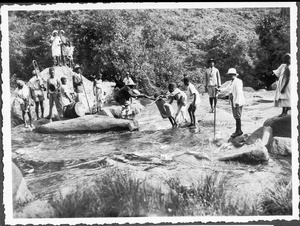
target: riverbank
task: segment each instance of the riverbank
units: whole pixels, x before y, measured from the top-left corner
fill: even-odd
[[[215,174],[215,178],[226,178],[224,192],[235,200],[247,200],[247,205],[252,206],[260,200],[265,191],[279,183],[288,184],[291,180],[291,157],[278,157],[270,155],[268,162],[249,164],[237,161],[219,161],[220,156],[225,154],[220,148],[222,144],[226,143],[231,134],[235,129],[235,123],[231,113],[230,105],[227,100],[218,100],[216,136],[221,143],[213,142],[213,114],[207,113],[209,109],[208,97],[204,93],[201,97],[202,107],[196,116],[199,121],[199,130],[195,131],[188,128],[180,128],[172,129],[169,121],[161,118],[155,105],[150,105],[136,117],[140,127],[140,131],[130,132],[114,132],[90,134],[40,134],[29,132],[20,133],[16,127],[12,129],[12,143],[13,159],[22,171],[27,181],[29,190],[39,199],[47,201],[51,199],[64,201],[60,195],[64,197],[68,194],[72,195],[76,187],[83,185],[93,185],[97,177],[106,175],[109,169],[116,169],[130,174],[140,181],[146,181],[147,186],[157,190],[169,200],[172,189],[167,182],[173,178],[179,180],[180,187],[189,188],[205,178]],[[258,92],[245,92],[247,103],[243,110],[242,128],[245,134],[250,134],[263,125],[265,119],[281,114],[281,109],[273,107],[273,91],[260,91]],[[232,212],[228,215],[239,215]],[[256,214],[248,211],[248,215]],[[241,216],[247,212],[240,212]],[[220,211],[220,215],[226,214]]]

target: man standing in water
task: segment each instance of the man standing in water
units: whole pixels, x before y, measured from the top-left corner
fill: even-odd
[[[218,91],[222,91],[229,92],[229,97],[231,104],[233,116],[235,118],[236,122],[236,131],[230,137],[234,138],[243,134],[242,130],[241,129],[241,118],[243,105],[245,104],[245,100],[243,90],[243,83],[241,79],[237,78],[238,74],[235,68],[230,68],[227,73],[227,75],[232,77],[232,79],[231,83],[228,87],[221,89],[216,90]]]
[[[187,87],[187,93],[188,101],[189,105],[188,110],[191,120],[191,124],[188,126],[196,126],[196,121],[195,112],[201,101],[200,99],[200,95],[199,93],[193,84],[191,84],[188,77],[184,77],[183,81],[185,86]]]
[[[205,92],[208,92],[210,105],[211,107],[210,113],[213,113],[217,103],[217,97],[216,88],[218,88],[221,86],[221,82],[219,70],[218,69],[214,67],[215,61],[214,59],[210,59],[208,60],[208,64],[209,68],[205,71],[204,82],[205,80]]]

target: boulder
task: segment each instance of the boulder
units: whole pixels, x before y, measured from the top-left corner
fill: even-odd
[[[35,201],[29,203],[23,207],[20,208],[15,211],[14,210],[13,217],[16,218],[51,218],[55,217],[55,209],[48,203],[44,201],[39,200],[35,200]]]
[[[255,144],[249,145],[243,145],[242,147],[238,148],[235,147],[231,144],[226,144],[222,145],[219,149],[219,156],[221,156],[217,159],[220,161],[235,161],[252,164],[258,164],[263,162],[268,161],[269,157],[268,151],[264,144],[261,142],[256,142]]]
[[[31,201],[33,198],[33,196],[29,190],[28,190],[25,178],[23,177],[22,173],[18,167],[12,162],[12,181],[13,199],[13,203],[25,203]]]
[[[57,121],[50,123],[42,125],[36,128],[36,132],[45,133],[53,133],[74,132],[100,132],[113,131],[130,130],[128,131],[138,130],[137,123],[132,120],[118,119],[107,116],[97,115],[86,115],[81,117],[67,120]]]
[[[285,156],[291,156],[291,147],[292,141],[291,143],[291,138],[281,137],[274,137],[270,146],[269,150],[271,154]]]
[[[267,147],[268,147],[272,140],[273,136],[273,132],[271,127],[269,126],[263,126],[253,132],[250,136],[246,139],[245,144],[249,145],[254,144],[258,141],[263,142],[261,143]]]
[[[87,112],[91,113],[96,107],[96,101],[95,97],[93,93],[93,82],[82,76],[85,93],[85,97],[83,103]],[[59,78],[64,77],[67,79],[67,85],[70,91],[74,92],[72,80],[73,73],[72,69],[66,66],[59,67],[57,66],[53,68],[55,68],[55,76]],[[13,101],[14,97],[12,92],[11,94],[11,108],[12,114],[14,118],[14,122],[13,125],[17,125],[23,122],[19,103]],[[109,102],[113,100],[113,92],[115,84],[114,82],[103,81],[102,87],[104,94],[104,102]],[[49,68],[45,68],[40,74],[43,83],[46,88],[47,80],[50,76],[49,72]],[[49,112],[49,102],[46,95],[46,92],[44,92],[44,99],[45,97],[44,106],[44,113],[46,117]],[[36,118],[35,111],[34,112],[35,106],[33,106],[31,111],[32,113],[33,120],[37,119]],[[58,115],[55,106],[53,109],[53,116]]]
[[[285,115],[287,116],[279,117],[278,116],[271,118],[267,119],[264,123],[263,126],[269,126],[272,128],[273,132],[273,136],[280,137],[290,137],[291,139],[291,115]]]

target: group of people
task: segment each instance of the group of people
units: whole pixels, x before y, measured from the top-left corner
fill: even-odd
[[[37,119],[44,118],[44,92],[47,92],[46,96],[49,101],[49,114],[46,118],[52,121],[53,106],[55,106],[57,111],[59,120],[64,118],[65,107],[72,103],[77,102],[83,103],[85,96],[82,75],[82,71],[81,66],[75,64],[73,71],[72,80],[74,91],[69,89],[67,82],[68,81],[66,77],[62,77],[59,79],[55,74],[55,67],[49,67],[49,74],[50,76],[47,80],[45,87],[42,79],[38,70],[33,70],[33,76],[27,84],[21,80],[17,80],[17,87],[15,91],[15,101],[17,100],[20,104],[20,109],[21,107],[23,121],[26,128],[30,127],[33,128],[31,112],[31,107],[35,105],[35,111]],[[94,93],[97,103],[98,111],[101,111],[103,100],[102,95],[103,91],[101,85],[101,73],[95,80],[93,87]],[[29,120],[29,125],[27,122],[26,117],[27,113]],[[41,115],[39,114],[41,111]]]
[[[48,68],[50,76],[47,80],[47,85],[45,88],[37,70],[33,71],[34,77],[30,80],[28,88],[23,81],[17,80],[17,88],[15,92],[16,98],[20,100],[20,104],[25,127],[29,127],[24,116],[28,114],[30,127],[32,127],[32,119],[30,109],[34,100],[37,119],[39,119],[39,105],[41,109],[41,117],[44,118],[44,108],[43,104],[44,98],[44,91],[47,91],[47,97],[49,100],[49,115],[46,117],[52,121],[52,111],[55,103],[59,119],[64,117],[64,107],[73,102],[79,102],[83,103],[85,96],[82,75],[82,70],[80,66],[76,65],[73,70],[75,72],[72,77],[74,93],[69,90],[67,84],[67,79],[63,76],[60,80],[55,75],[55,67]],[[190,117],[190,122],[188,126],[196,126],[196,118],[195,113],[200,107],[201,100],[200,95],[195,86],[191,83],[189,78],[185,74],[183,79],[184,91],[177,87],[175,83],[168,84],[168,95],[161,95],[157,93],[152,97],[142,94],[136,89],[136,85],[133,81],[128,71],[123,79],[118,78],[120,85],[116,88],[114,97],[116,102],[122,106],[122,113],[127,118],[133,98],[145,97],[154,100],[160,112],[162,118],[168,118],[174,128],[178,126],[180,115],[187,124],[188,120],[186,116],[187,111]],[[238,74],[235,68],[230,68],[226,74],[232,79],[229,86],[221,88],[221,80],[219,71],[214,65],[214,59],[208,59],[209,68],[205,71],[204,82],[205,90],[208,94],[211,108],[209,112],[214,113],[217,102],[218,92],[222,91],[228,93],[233,115],[236,121],[236,131],[231,135],[233,138],[242,135],[241,122],[242,111],[246,101],[243,92],[243,84],[242,80],[238,78]],[[275,92],[275,107],[282,107],[282,112],[279,117],[285,116],[291,108],[290,67],[291,61],[290,54],[283,55],[283,63],[273,72],[278,78],[277,88]],[[93,92],[96,98],[97,113],[101,111],[103,107],[103,101],[102,74],[100,73],[94,78],[93,88]],[[173,101],[177,101],[177,110],[175,114],[172,105]]]
[[[73,68],[74,64],[73,59],[74,46],[72,46],[72,43],[66,38],[64,30],[59,30],[61,31],[54,30],[50,39],[52,50],[53,67],[54,66],[61,66],[66,65],[72,68]]]

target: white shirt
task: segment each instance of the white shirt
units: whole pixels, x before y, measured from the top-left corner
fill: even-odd
[[[59,36],[55,36],[54,38],[52,35],[51,39],[52,43],[52,57],[57,56],[61,56],[61,50],[60,43],[61,45],[61,40]]]
[[[222,89],[219,89],[222,91],[229,92],[229,94],[232,94],[233,98],[233,105],[235,106],[237,103],[239,106],[243,106],[245,103],[245,99],[243,91],[243,84],[242,80],[236,77],[232,80],[232,81],[230,85]]]
[[[219,70],[218,69],[214,67],[212,67],[208,68],[205,72],[205,76],[204,77],[205,81],[205,85],[208,86],[221,86],[221,82]]]
[[[195,104],[200,104],[201,102],[200,95],[199,93],[193,84],[189,83],[188,88],[187,86],[187,91],[188,103],[191,104],[193,102],[194,98],[193,94],[196,94],[196,100]]]

